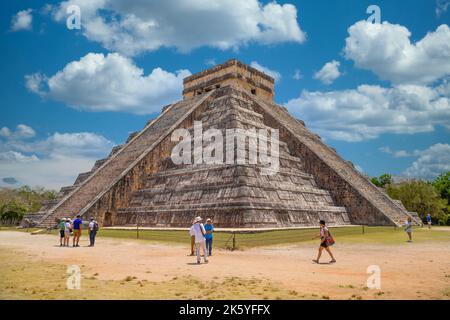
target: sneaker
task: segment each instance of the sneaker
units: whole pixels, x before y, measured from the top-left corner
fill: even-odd
[[[202,262],[198,261],[197,260],[197,264],[200,264]]]
[[[314,259],[312,261],[317,264],[319,263],[319,261]]]
[[[329,262],[331,264],[338,262],[334,259]]]
[[[203,262],[207,264],[207,263],[210,261],[206,260]]]

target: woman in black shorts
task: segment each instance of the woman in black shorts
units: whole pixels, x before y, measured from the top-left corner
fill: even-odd
[[[323,249],[325,249],[328,253],[332,259],[329,263],[335,263],[336,261],[330,249],[330,246],[334,243],[327,227],[324,220],[320,220],[320,234],[312,239],[315,239],[320,237],[321,240],[318,253],[317,259],[313,260],[313,262],[318,263],[320,258],[322,254]]]

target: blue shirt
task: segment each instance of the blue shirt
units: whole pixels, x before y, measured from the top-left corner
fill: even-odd
[[[81,219],[77,219],[73,221],[73,225],[74,229],[78,230],[79,228],[80,230],[80,225],[82,224],[82,220]]]
[[[429,215],[426,216],[426,220],[427,222],[431,221],[431,216]]]
[[[212,233],[214,229],[213,225],[211,224],[205,224],[204,227],[205,231],[210,231],[212,232],[208,234],[207,232],[205,235],[205,239],[211,239],[213,238],[213,234]]]

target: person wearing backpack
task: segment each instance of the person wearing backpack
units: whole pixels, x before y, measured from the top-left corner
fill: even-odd
[[[191,225],[190,234],[194,234],[195,238],[195,247],[197,260],[197,264],[200,264],[201,260],[200,249],[202,249],[205,263],[208,263],[208,256],[206,248],[205,236],[206,232],[204,227],[202,223],[202,218],[200,217],[196,217],[192,226]]]
[[[331,247],[335,242],[330,233],[328,229],[324,220],[320,220],[319,225],[320,223],[320,234],[312,239],[315,239],[320,237],[321,241],[320,244],[317,258],[312,262],[317,263],[319,263],[319,260],[322,254],[323,249],[325,249],[328,253],[332,259],[329,263],[335,263],[336,261],[330,249],[330,245]]]
[[[90,242],[89,247],[93,247],[95,243],[95,238],[99,228],[98,222],[92,217],[91,216],[88,228],[89,232],[89,238]]]

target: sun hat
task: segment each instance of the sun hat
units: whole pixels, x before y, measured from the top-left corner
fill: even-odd
[[[207,218],[206,220],[207,222],[211,222],[212,221],[211,218]]]
[[[202,218],[199,216],[198,216],[194,219],[194,223],[196,223],[202,221]]]

